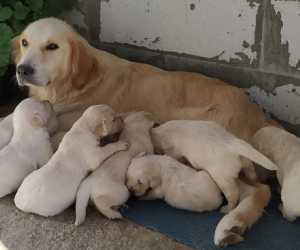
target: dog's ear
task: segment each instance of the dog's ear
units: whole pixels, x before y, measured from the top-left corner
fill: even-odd
[[[150,186],[151,188],[155,188],[161,184],[161,180],[160,177],[154,174],[153,173],[150,179]]]
[[[42,117],[37,113],[35,113],[31,121],[31,124],[35,127],[45,127],[46,125],[46,123]]]
[[[97,126],[95,130],[95,133],[97,137],[103,137],[108,135],[108,128],[107,124],[106,119],[103,119],[100,125]]]
[[[69,69],[70,75],[70,82],[75,89],[81,89],[88,83],[96,79],[100,74],[99,69],[99,65],[97,60],[90,51],[90,47],[81,41],[77,41],[73,40],[69,42],[71,47],[70,60],[70,71]]]
[[[20,38],[20,36],[17,36],[13,38],[11,42],[12,52],[13,59],[15,63],[15,65],[16,63],[17,65],[21,58]]]

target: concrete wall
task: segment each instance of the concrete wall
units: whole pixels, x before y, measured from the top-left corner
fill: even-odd
[[[70,22],[76,25],[79,29],[91,42],[100,47],[118,55],[132,60],[146,62],[166,69],[194,71],[217,77],[236,85],[244,88],[254,100],[268,112],[286,123],[289,128],[300,133],[300,60],[300,33],[297,29],[300,22],[300,1],[293,0],[167,0],[79,0],[72,11],[65,15]]]

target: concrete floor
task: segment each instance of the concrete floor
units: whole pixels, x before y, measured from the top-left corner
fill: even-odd
[[[12,196],[1,199],[0,204],[0,239],[5,246],[10,250],[94,250],[98,249],[111,250],[169,250],[190,250],[192,249],[176,242],[159,233],[154,232],[125,219],[121,221],[108,221],[93,208],[88,209],[88,215],[84,224],[78,227],[73,226],[75,217],[73,208],[69,209],[60,215],[50,218],[46,218],[21,212],[14,206]]]

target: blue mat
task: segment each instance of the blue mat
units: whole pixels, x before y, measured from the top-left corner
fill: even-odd
[[[123,210],[124,216],[133,221],[146,227],[162,233],[178,241],[195,249],[204,250],[214,250],[219,248],[214,246],[213,239],[215,227],[223,215],[218,212],[202,213],[196,213],[175,209],[169,206],[162,201],[157,200],[153,201],[139,201],[131,199],[128,203],[129,209]],[[245,241],[238,245],[226,248],[226,249],[243,250],[300,250],[300,222],[290,223],[283,219],[277,208],[279,201],[279,197],[274,195],[273,198],[265,213],[258,223],[253,226],[252,230],[247,231],[245,235]]]

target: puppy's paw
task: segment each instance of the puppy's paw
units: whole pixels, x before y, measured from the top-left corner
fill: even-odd
[[[107,218],[111,220],[118,219],[122,219],[123,217],[120,212],[113,210],[109,210],[111,211],[106,211],[106,213],[104,214]]]
[[[233,207],[229,205],[225,205],[220,208],[220,212],[226,214],[230,212],[233,208]]]
[[[130,146],[131,145],[127,142],[123,141],[119,141],[118,143],[117,141],[118,145],[117,145],[119,150],[127,150]]]
[[[245,238],[240,235],[235,233],[229,232],[228,232],[224,238],[223,238],[219,241],[218,241],[216,245],[220,247],[226,247],[230,245],[234,245],[239,243],[243,241],[244,239]]]
[[[286,212],[282,203],[278,205],[278,208],[282,214],[283,217],[290,222],[294,222],[297,218],[296,216],[291,215]]]
[[[224,247],[237,244],[244,240],[244,239],[243,235],[246,229],[246,228],[243,224],[243,223],[237,221],[233,222],[229,220],[226,221],[226,217],[224,223],[226,224],[222,224],[220,228],[218,224],[215,234],[214,241],[215,245],[220,247]],[[228,227],[229,222],[230,223],[235,224],[230,227]]]

